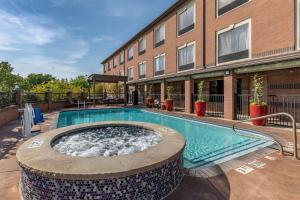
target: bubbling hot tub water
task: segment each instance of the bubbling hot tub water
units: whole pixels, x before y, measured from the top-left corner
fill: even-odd
[[[57,151],[64,154],[72,156],[87,157],[106,156],[104,157],[123,155],[129,154],[146,150],[146,149],[157,144],[161,141],[161,136],[153,131],[144,128],[131,126],[112,126],[106,127],[95,128],[84,130],[78,131],[68,135],[63,136],[57,139],[53,143],[53,148]]]

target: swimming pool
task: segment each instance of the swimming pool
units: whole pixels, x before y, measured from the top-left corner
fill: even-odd
[[[265,140],[261,140],[244,137],[234,134],[232,129],[227,127],[181,118],[152,112],[141,109],[131,108],[114,108],[112,109],[86,110],[74,111],[65,111],[60,113],[58,118],[57,125],[58,128],[64,127],[77,124],[98,122],[105,121],[134,121],[158,124],[172,128],[182,134],[186,141],[186,146],[184,150],[184,167],[189,168],[217,164],[241,156],[272,144],[272,142]],[[240,131],[246,134],[256,134],[256,133],[245,131]],[[265,135],[260,137],[265,138]]]

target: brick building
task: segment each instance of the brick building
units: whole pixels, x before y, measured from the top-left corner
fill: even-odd
[[[132,90],[138,90],[140,94],[147,95],[150,85],[152,85],[152,94],[164,101],[167,85],[173,85],[175,89],[174,94],[175,106],[189,113],[193,112],[193,98],[196,93],[196,84],[201,80],[205,81],[204,88],[208,103],[208,110],[213,114],[230,119],[239,118],[247,114],[249,99],[251,95],[251,78],[256,72],[264,77],[264,89],[266,100],[277,107],[272,106],[273,112],[284,111],[290,107],[291,101],[293,101],[292,109],[295,115],[299,117],[300,98],[296,95],[300,95],[300,67],[299,14],[300,0],[187,0],[178,0],[159,16],[103,61],[104,74],[124,75],[128,76],[128,87]],[[282,102],[287,102],[288,108],[284,106]]]

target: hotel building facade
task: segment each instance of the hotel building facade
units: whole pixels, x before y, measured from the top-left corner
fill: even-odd
[[[208,113],[229,119],[241,118],[248,115],[249,98],[251,98],[251,81],[254,74],[260,74],[264,79],[264,93],[267,103],[271,105],[272,112],[286,111],[290,109],[299,118],[300,97],[300,69],[299,12],[300,0],[178,0],[170,7],[102,62],[105,75],[123,75],[128,76],[127,86],[130,91],[134,90],[147,97],[151,85],[151,94],[164,101],[166,94],[166,87],[171,84],[174,88],[174,106],[188,113],[192,113],[194,98],[197,93],[197,84],[200,80],[204,80],[204,91],[208,106]]]

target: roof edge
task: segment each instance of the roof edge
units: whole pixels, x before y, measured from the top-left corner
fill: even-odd
[[[153,26],[157,24],[164,18],[172,12],[183,4],[189,0],[177,0],[177,1],[164,11],[157,17],[147,25],[143,28],[126,42],[102,61],[101,64],[103,64],[109,60],[113,55],[119,51],[120,51],[131,43],[135,40],[141,36]]]

